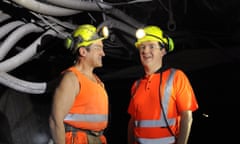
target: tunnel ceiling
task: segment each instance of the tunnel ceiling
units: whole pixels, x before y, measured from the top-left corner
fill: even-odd
[[[63,0],[59,1],[55,0],[34,0],[26,2],[19,0],[4,0],[0,2],[0,20],[1,28],[0,41],[1,45],[0,50],[0,58],[2,57],[0,65],[1,77],[5,78],[5,74],[21,80],[27,81],[46,82],[50,81],[64,69],[72,63],[72,56],[64,47],[64,39],[66,35],[70,34],[77,25],[86,23],[90,23],[97,26],[108,25],[110,29],[111,35],[108,39],[104,41],[104,47],[106,55],[104,58],[104,67],[95,70],[104,80],[111,80],[121,78],[135,78],[139,76],[136,72],[143,72],[139,64],[137,51],[134,47],[134,33],[137,28],[152,24],[160,26],[166,34],[173,38],[175,45],[175,50],[166,57],[170,65],[178,67],[188,71],[192,71],[204,68],[221,63],[235,62],[239,64],[240,44],[240,13],[238,0],[231,0],[227,1],[221,0],[210,1],[204,0],[193,0],[189,1],[185,0],[138,0],[134,1],[124,0],[93,1]],[[9,31],[2,28],[13,23],[15,24],[15,28]],[[17,28],[25,25],[27,28],[17,33]],[[37,44],[32,44],[41,36],[42,36]],[[50,30],[52,32],[43,36],[41,35]],[[3,79],[1,83],[8,86]],[[34,24],[29,26],[25,24]],[[26,50],[28,53],[23,54]],[[19,26],[16,26],[17,21]],[[33,49],[31,51],[26,49]]]

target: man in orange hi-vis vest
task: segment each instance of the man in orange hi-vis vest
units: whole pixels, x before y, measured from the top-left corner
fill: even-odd
[[[105,54],[103,48],[103,39],[107,38],[108,34],[108,30],[106,26],[98,30],[95,26],[88,24],[83,24],[76,29],[71,36],[67,37],[66,42],[66,47],[73,53],[76,58],[74,64],[63,72],[63,76],[59,84],[54,93],[51,114],[49,120],[52,138],[54,144],[107,144],[106,138],[103,133],[108,123],[108,96],[103,84],[96,74],[92,71],[97,67],[102,67],[102,58]]]
[[[132,87],[131,92],[132,96],[129,104],[128,111],[131,117],[128,126],[128,144],[187,144],[193,119],[192,112],[198,109],[198,104],[193,90],[189,80],[182,70],[168,67],[162,63],[163,56],[174,49],[174,44],[172,39],[164,34],[162,30],[159,27],[150,25],[136,31],[137,40],[135,44],[139,51],[141,62],[145,73],[140,79],[135,81]]]

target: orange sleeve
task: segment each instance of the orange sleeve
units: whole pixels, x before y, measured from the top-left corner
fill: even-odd
[[[177,70],[176,73],[173,85],[173,88],[176,95],[175,95],[177,107],[179,112],[187,110],[196,111],[194,110],[198,109],[198,105],[196,97],[194,93],[194,91],[191,85],[189,80],[184,72],[180,70]]]

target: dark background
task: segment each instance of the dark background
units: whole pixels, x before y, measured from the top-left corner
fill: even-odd
[[[165,62],[171,66],[182,69],[187,75],[192,85],[199,103],[199,109],[194,112],[194,119],[189,144],[208,144],[218,141],[225,143],[235,143],[238,139],[239,118],[238,114],[239,104],[238,100],[239,92],[240,40],[240,13],[238,0],[231,0],[227,1],[223,0],[193,0],[189,1],[185,0],[172,0],[172,12],[176,28],[168,27],[169,17],[169,0],[152,0],[154,1],[134,4],[125,4],[116,6],[129,16],[145,25],[152,24],[160,26],[175,42],[175,47],[174,51],[166,56]],[[134,80],[137,79],[142,71],[138,57],[137,51],[134,47],[133,43],[128,43],[127,38],[134,40],[131,36],[126,38],[124,34],[121,30],[115,28],[111,30],[111,37],[104,42],[105,46],[104,48],[106,55],[103,59],[104,66],[95,71],[102,79],[108,92],[110,106],[109,125],[105,132],[106,137],[108,138],[109,144],[127,144],[127,124],[129,117],[127,113],[127,109],[130,98],[130,88]],[[52,89],[44,94],[29,94],[17,91],[2,84],[0,86],[0,142],[12,141],[16,144],[45,144],[50,137],[48,122],[48,118],[52,101]],[[72,61],[72,55],[64,48],[62,39],[53,37],[47,37],[38,48],[46,48],[45,52],[36,56],[24,64],[10,72],[11,75],[24,80],[35,82],[46,82],[50,85],[59,75],[64,69],[71,65]],[[0,2],[0,9],[13,17],[8,21],[2,22],[0,26],[15,20],[23,20],[27,22],[37,18],[30,14],[28,9]],[[82,13],[66,17],[55,17],[63,20],[70,21],[74,24],[92,23],[98,26],[102,21],[102,12],[83,11]],[[17,47],[23,48],[32,41],[36,35],[32,34],[17,43]],[[2,62],[15,55],[20,51],[15,47]],[[110,1],[107,2],[130,2],[121,0]],[[93,22],[89,14],[95,18],[97,22]],[[2,38],[0,44],[5,40]]]

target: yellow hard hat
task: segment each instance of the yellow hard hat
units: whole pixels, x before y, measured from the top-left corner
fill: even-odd
[[[78,48],[83,46],[84,47],[88,46],[95,42],[99,40],[102,40],[107,38],[109,34],[108,29],[106,26],[102,27],[99,31],[95,26],[88,24],[83,24],[76,28],[76,29],[72,34],[71,36],[66,38],[65,44],[67,49],[70,49],[74,54]]]
[[[165,48],[167,49],[167,52],[169,52],[173,51],[174,47],[174,43],[172,39],[164,34],[162,30],[159,27],[155,26],[146,26],[146,27],[142,29],[138,29],[136,32],[137,42],[136,40],[135,46],[138,47],[139,47],[139,46],[142,42],[151,41],[156,41],[161,43],[164,47]]]

